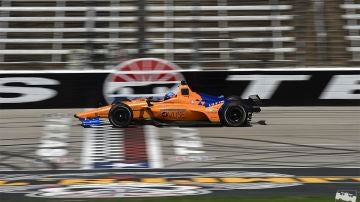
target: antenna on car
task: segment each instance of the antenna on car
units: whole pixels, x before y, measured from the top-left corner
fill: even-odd
[[[182,80],[181,83],[181,85],[187,85],[187,82],[184,80]]]

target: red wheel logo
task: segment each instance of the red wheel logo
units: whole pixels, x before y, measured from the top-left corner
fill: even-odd
[[[179,72],[180,68],[176,65],[165,60],[154,58],[141,58],[127,61],[116,67],[116,71],[109,75],[104,84],[104,89],[105,97],[108,103],[112,103],[115,99],[124,98],[147,97],[151,96],[156,97],[163,97],[167,91],[168,91],[172,88],[176,87],[178,82],[183,79],[183,75]]]

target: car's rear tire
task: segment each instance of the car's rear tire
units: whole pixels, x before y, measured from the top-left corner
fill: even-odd
[[[108,114],[108,118],[110,122],[113,126],[114,127],[118,128],[122,128],[127,127],[130,123],[132,119],[133,114],[131,108],[125,104],[121,103],[113,104]]]
[[[243,106],[239,103],[232,102],[227,104],[226,104],[221,111],[220,115],[220,119],[223,125],[230,127],[238,127],[246,124],[247,120],[247,112],[244,106]]]

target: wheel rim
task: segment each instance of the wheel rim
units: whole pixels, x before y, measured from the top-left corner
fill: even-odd
[[[128,110],[120,108],[115,111],[114,112],[114,120],[118,125],[122,125],[127,123],[129,119],[129,114]]]
[[[234,123],[238,123],[242,121],[243,117],[243,110],[241,108],[237,107],[231,107],[228,112],[227,114],[227,118],[230,122]]]

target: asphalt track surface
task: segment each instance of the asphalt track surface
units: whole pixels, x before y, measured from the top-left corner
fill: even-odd
[[[196,127],[188,128],[166,127],[160,128],[152,127],[152,133],[156,133],[159,142],[161,167],[168,168],[228,167],[355,167],[360,167],[360,107],[288,107],[284,108],[266,107],[260,114],[255,114],[251,127],[230,128],[222,127]],[[55,129],[47,128],[55,123],[50,120],[60,120],[60,130],[61,124],[69,127],[58,133],[65,133],[66,137],[62,140],[67,143],[67,159],[58,160],[66,169],[79,168],[84,156],[83,150],[87,136],[86,131],[90,129],[83,129],[72,116],[76,109],[58,110],[0,110],[0,170],[12,170],[27,169],[35,167],[47,169],[54,165],[42,161],[43,157],[38,155],[38,150],[42,148],[41,144],[47,132],[54,133]],[[187,154],[192,158],[179,158],[183,144],[190,144],[195,143],[192,148],[184,148],[191,151]]]
[[[154,160],[153,155],[157,155],[154,166],[149,167],[176,169],[186,168],[194,171],[199,168],[241,168],[244,172],[259,168],[261,172],[272,172],[285,174],[290,171],[293,176],[304,175],[299,168],[318,168],[316,175],[342,176],[350,173],[354,176],[359,176],[360,160],[360,107],[264,107],[262,112],[254,116],[251,127],[230,128],[222,127],[164,127],[160,128],[149,126],[143,130],[139,127],[134,127],[130,130],[119,130],[104,126],[94,129],[83,129],[72,115],[80,109],[53,110],[0,110],[0,170],[13,170],[81,169],[86,167],[89,160],[88,149],[88,136],[94,132],[104,138],[110,134],[110,141],[119,137],[138,135],[139,131],[145,131],[145,137],[149,132],[156,141],[145,146],[159,148],[147,153],[148,157]],[[259,193],[315,193],[332,193],[338,189],[355,189],[359,182],[337,182],[325,184],[307,184],[303,186],[290,187],[278,189],[246,192],[250,194]],[[46,157],[46,152],[38,152],[43,149],[60,147],[66,148],[66,155],[59,157]],[[56,141],[62,141],[66,146],[48,140],[54,140],[54,136]],[[95,139],[95,146],[89,149],[96,150],[98,144]],[[122,159],[121,151],[119,156],[108,158]],[[111,151],[106,150],[106,154],[112,156]],[[352,168],[351,172],[340,168]],[[101,146],[106,149],[111,143]]]

